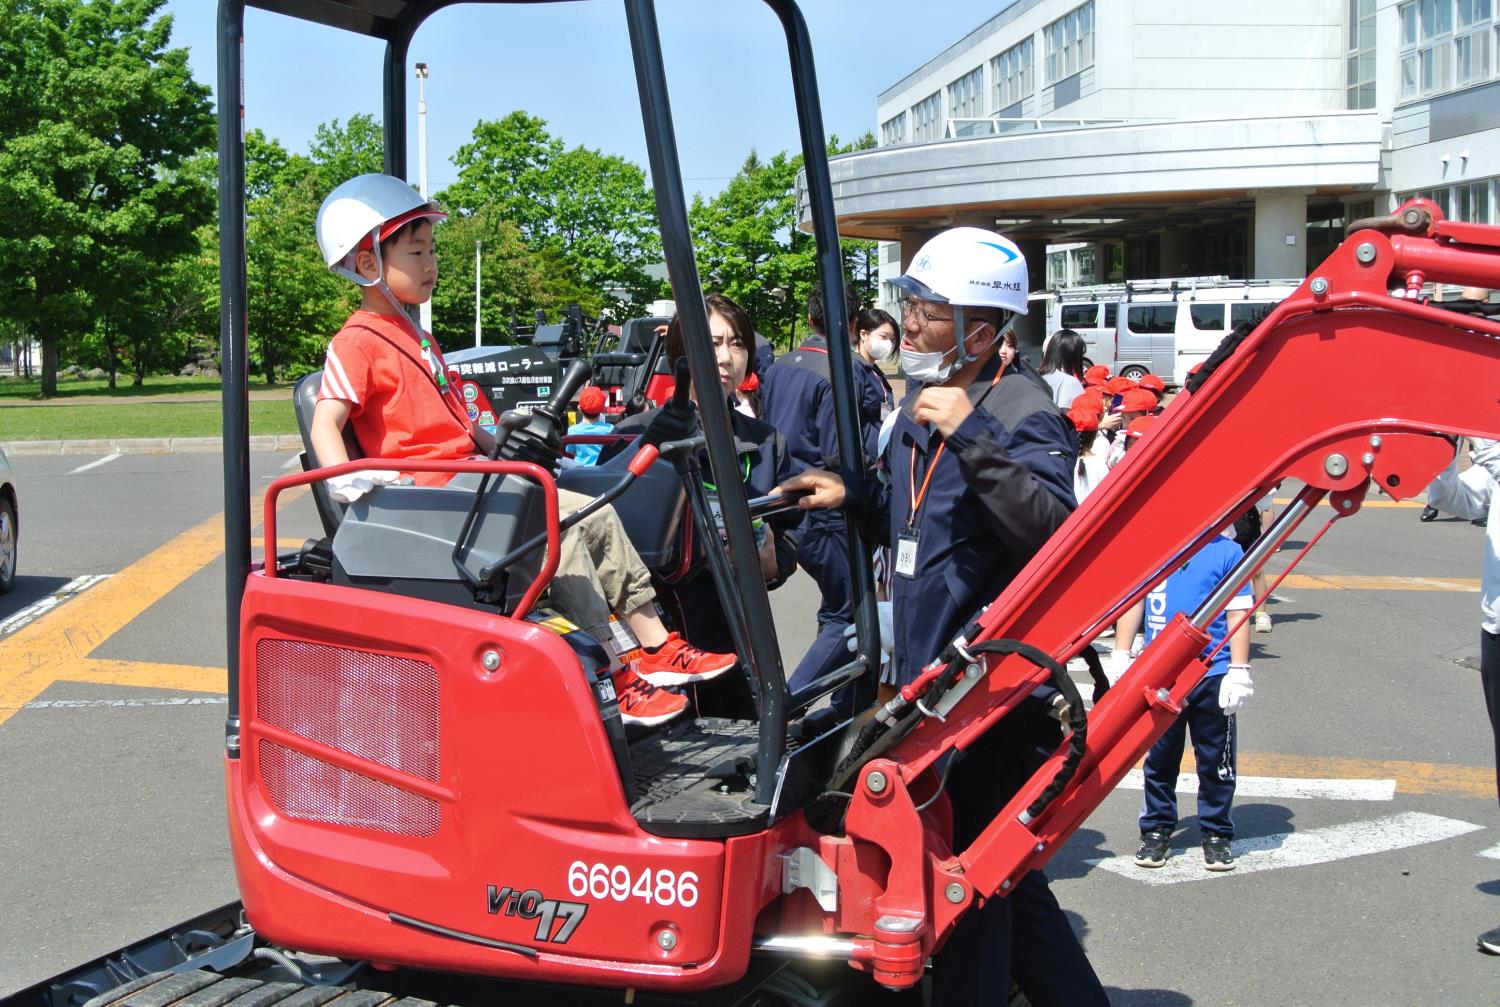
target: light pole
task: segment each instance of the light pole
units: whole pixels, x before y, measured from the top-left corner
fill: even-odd
[[[427,105],[425,99],[425,80],[429,77],[428,65],[424,62],[417,62],[415,66],[418,89],[417,118],[418,128],[419,193],[425,202],[429,197],[427,145],[426,127]],[[421,304],[419,311],[420,323],[423,330],[430,333],[432,328],[431,311],[431,298]]]

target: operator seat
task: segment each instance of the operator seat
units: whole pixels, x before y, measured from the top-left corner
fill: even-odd
[[[309,374],[296,383],[293,393],[293,405],[304,449],[300,457],[304,472],[319,467],[311,438],[311,425],[313,413],[322,382],[322,371],[318,370]],[[325,481],[311,484],[312,494],[317,512],[327,536],[333,537],[342,519],[347,506],[333,499]],[[350,460],[365,456],[350,428],[347,424],[343,431],[343,438]]]

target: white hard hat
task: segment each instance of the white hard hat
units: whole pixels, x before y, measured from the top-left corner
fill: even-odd
[[[447,216],[435,204],[423,199],[417,191],[400,179],[385,174],[364,174],[342,183],[325,198],[318,212],[316,226],[318,243],[325,262],[332,272],[367,286],[371,281],[359,275],[352,267],[350,255],[361,247],[368,248],[388,237],[406,223],[419,218],[442,219]]]
[[[906,273],[896,279],[893,283],[908,294],[930,301],[959,305],[1003,308],[1020,315],[1028,312],[1028,272],[1024,256],[1013,241],[993,231],[965,226],[943,231],[920,247]]]

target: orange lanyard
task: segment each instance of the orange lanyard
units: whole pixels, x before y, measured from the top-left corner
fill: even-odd
[[[911,528],[915,527],[917,516],[925,499],[934,473],[946,447],[945,439],[934,453],[931,461],[928,465],[920,489],[916,487],[915,472],[915,464],[916,450],[912,449],[909,461],[909,481],[908,485],[910,502],[907,527]],[[1005,374],[1006,368],[1003,363],[991,381],[989,387],[979,401],[982,405],[983,400]]]

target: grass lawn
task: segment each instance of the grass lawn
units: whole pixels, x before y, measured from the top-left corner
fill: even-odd
[[[171,375],[149,375],[141,387],[132,385],[133,377],[122,373],[117,377],[118,385],[115,390],[109,390],[107,379],[89,380],[62,378],[58,381],[57,398],[64,399],[73,397],[105,395],[124,398],[146,397],[167,394],[218,394],[222,384],[219,378],[183,377]],[[0,400],[12,401],[40,398],[40,378],[0,377]]]
[[[0,441],[186,437],[218,437],[221,432],[221,410],[218,402],[153,402],[136,400],[127,402],[82,402],[70,405],[13,405],[0,407]],[[290,399],[252,400],[249,404],[250,430],[252,435],[297,433],[297,426]]]

